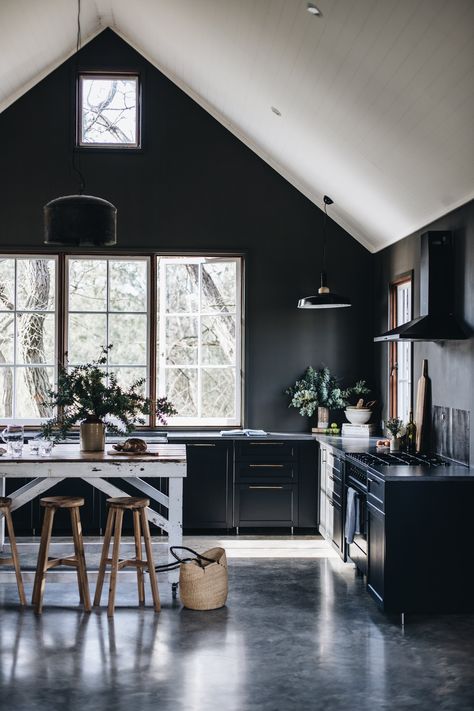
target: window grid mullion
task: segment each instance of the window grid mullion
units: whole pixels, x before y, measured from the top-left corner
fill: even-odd
[[[201,315],[202,301],[202,264],[198,264],[198,318],[197,329],[198,351],[198,362],[197,373],[198,379],[197,386],[198,408],[197,412],[200,419],[202,418],[202,345],[201,341],[202,329]]]

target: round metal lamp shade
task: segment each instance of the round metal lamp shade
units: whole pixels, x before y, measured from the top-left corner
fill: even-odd
[[[116,222],[117,210],[113,204],[101,198],[88,195],[69,195],[52,200],[44,206],[44,215],[45,243],[53,245],[80,246],[89,246],[93,247],[112,246],[116,244]]]
[[[331,292],[326,293],[321,293],[303,298],[298,301],[298,308],[314,309],[329,308],[339,308],[351,306],[351,301],[346,297],[340,296]]]

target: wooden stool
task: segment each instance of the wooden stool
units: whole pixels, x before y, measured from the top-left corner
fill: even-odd
[[[0,565],[13,565],[15,569],[18,591],[21,605],[27,605],[26,601],[19,560],[15,536],[11,514],[11,506],[12,502],[11,498],[0,497],[0,512],[5,518],[11,551],[11,558],[0,558]]]
[[[84,505],[84,499],[80,497],[58,496],[54,497],[48,497],[40,499],[40,505],[45,508],[37,566],[32,597],[32,603],[37,614],[42,614],[43,599],[47,570],[62,565],[75,567],[77,571],[78,585],[80,597],[80,601],[83,605],[86,612],[90,612],[91,607],[80,518],[79,508]],[[54,515],[58,509],[69,509],[70,513],[75,555],[70,557],[54,559],[48,558],[48,554],[53,525]]]
[[[129,566],[136,567],[137,577],[139,605],[145,605],[144,569],[148,569],[155,612],[159,612],[161,608],[148,522],[145,509],[150,505],[149,499],[134,497],[118,497],[107,499],[108,515],[94,601],[94,606],[100,605],[106,565],[111,564],[110,582],[107,613],[109,617],[114,615],[117,576],[118,570]],[[123,516],[125,510],[131,510],[133,515],[135,547],[135,558],[126,560],[119,560],[119,555]],[[113,551],[112,558],[108,558],[112,532],[114,536]],[[146,562],[142,558],[142,547],[141,536],[143,536],[146,552]]]

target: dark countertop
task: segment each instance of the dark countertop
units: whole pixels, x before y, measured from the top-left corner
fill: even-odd
[[[249,440],[258,441],[277,441],[285,440],[291,441],[314,440],[312,434],[300,433],[270,432],[263,436],[222,435],[220,435],[220,431],[168,431],[168,442],[187,440],[186,441],[200,440],[245,441]],[[153,434],[147,434],[142,437],[152,440]]]
[[[385,481],[393,482],[408,481],[465,481],[467,477],[474,479],[474,468],[453,462],[446,466],[439,467],[415,466],[372,466],[364,465],[364,467],[380,477]],[[347,454],[354,452],[367,452],[376,453],[375,447],[378,437],[364,438],[347,438],[322,435],[313,435],[319,443],[330,447],[342,453]]]

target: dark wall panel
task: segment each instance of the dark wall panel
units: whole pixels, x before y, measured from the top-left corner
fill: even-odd
[[[376,308],[375,329],[378,334],[387,329],[388,321],[388,284],[396,276],[414,268],[414,316],[419,315],[419,296],[420,234],[430,230],[452,230],[455,238],[455,290],[456,312],[470,334],[470,338],[464,341],[414,344],[414,396],[416,400],[416,384],[420,374],[422,359],[427,358],[432,385],[432,401],[434,405],[474,412],[474,310],[474,200],[467,204],[375,255],[375,300]],[[388,391],[387,376],[388,343],[376,343],[375,347],[376,367],[380,389],[384,402],[384,417],[387,412],[386,396]],[[474,428],[471,427],[470,441],[471,463],[474,455]],[[438,284],[439,288],[443,290],[443,284]]]
[[[320,312],[296,310],[297,299],[316,291],[321,261],[322,212],[109,29],[81,50],[77,63],[81,69],[137,69],[142,73],[144,104],[143,152],[82,151],[77,158],[86,180],[86,192],[111,200],[118,207],[118,240],[120,249],[245,251],[247,268],[246,335],[246,376],[247,426],[277,430],[304,431],[309,423],[288,407],[283,391],[310,364],[317,366],[324,362],[347,381],[372,376],[372,310],[371,254],[329,219],[328,265],[331,288],[353,297],[353,308]],[[0,247],[43,249],[42,206],[52,198],[78,191],[78,180],[72,169],[73,89],[76,59],[65,63],[0,115],[0,128],[3,138],[0,201]]]

